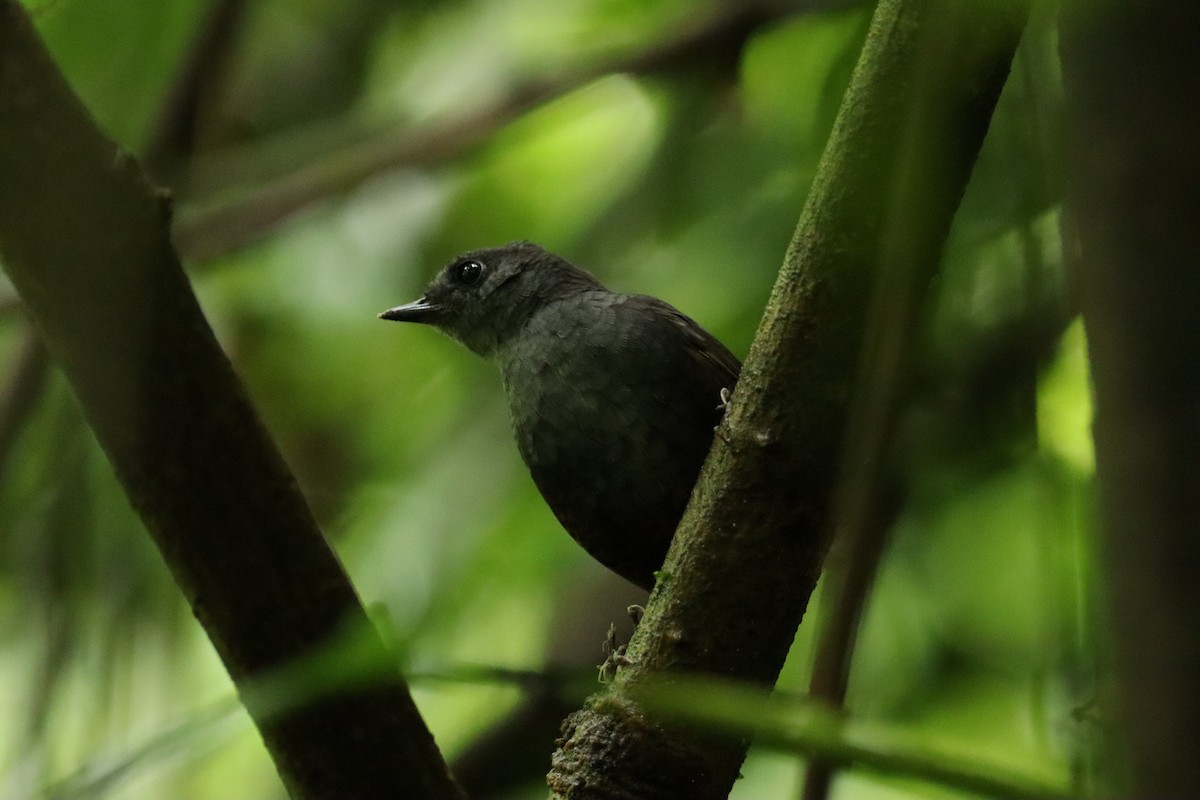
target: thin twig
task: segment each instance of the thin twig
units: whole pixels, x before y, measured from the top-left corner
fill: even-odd
[[[195,150],[198,123],[206,108],[210,106],[213,93],[220,90],[247,10],[245,0],[212,0],[162,102],[141,155],[147,170],[156,180],[181,188],[183,182],[172,179],[171,173]]]
[[[191,206],[182,208],[174,233],[176,245],[186,259],[194,261],[212,258],[249,244],[276,227],[282,220],[312,203],[347,192],[377,174],[403,167],[418,167],[445,162],[478,146],[521,115],[608,74],[661,74],[717,61],[732,65],[748,37],[763,24],[808,7],[803,3],[758,2],[732,5],[654,47],[549,79],[540,76],[514,86],[508,93],[457,118],[436,121],[415,127],[405,124],[378,132],[354,145],[317,158],[276,179],[242,193],[235,200],[210,202],[198,197]],[[210,190],[217,197],[231,194],[228,188]]]
[[[914,743],[913,733],[894,726],[854,719],[806,698],[771,695],[762,688],[709,678],[679,676],[639,688],[638,696],[648,711],[675,720],[689,722],[728,736],[753,737],[758,747],[818,757],[828,763],[889,776],[905,776],[983,796],[1021,798],[1066,798],[1066,777],[1015,765],[990,764],[965,754]]]
[[[45,386],[48,373],[48,358],[38,336],[31,325],[26,324],[16,349],[9,377],[0,393],[0,481],[3,475],[15,442],[36,408]]]

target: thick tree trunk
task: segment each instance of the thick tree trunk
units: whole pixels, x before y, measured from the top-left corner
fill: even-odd
[[[1069,179],[1063,243],[1077,275],[1095,386],[1095,441],[1115,649],[1122,691],[1123,725],[1132,753],[1134,794],[1143,797],[1195,797],[1200,786],[1200,513],[1200,78],[1200,5],[1193,0],[1121,0],[1106,2],[1075,0],[1065,6],[1061,28],[1061,50],[1066,97]]]

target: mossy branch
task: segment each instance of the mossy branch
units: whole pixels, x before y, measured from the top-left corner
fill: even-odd
[[[646,615],[628,651],[634,664],[621,670],[612,688],[570,719],[549,778],[554,796],[577,798],[721,798],[727,795],[746,752],[746,739],[697,735],[695,730],[659,723],[635,699],[639,690],[674,673],[704,673],[767,686],[775,681],[817,578],[827,541],[832,495],[873,292],[889,273],[905,275],[908,290],[920,291],[935,274],[945,238],[985,134],[1029,11],[1026,3],[941,0],[882,0],[876,10],[865,46],[729,410],[666,561]]]
[[[169,239],[170,203],[146,181],[139,167],[101,132],[66,84],[17,1],[0,0],[0,257],[49,353],[61,366],[128,495],[242,694],[249,707],[290,793],[297,798],[455,798],[460,797],[387,649],[369,625],[365,612],[203,317]],[[365,668],[332,688],[310,672],[339,641],[354,641],[354,660]],[[287,674],[301,674],[322,690],[301,703],[264,702],[262,687]]]

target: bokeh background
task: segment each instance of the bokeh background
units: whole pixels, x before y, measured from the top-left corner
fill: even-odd
[[[178,243],[204,310],[362,595],[399,644],[422,711],[447,756],[471,775],[480,796],[541,797],[554,729],[533,673],[562,669],[591,682],[606,628],[640,595],[590,562],[559,527],[536,493],[512,445],[498,378],[491,366],[429,329],[379,322],[376,312],[416,297],[427,279],[458,250],[532,239],[591,270],[612,288],[658,295],[687,312],[744,357],[796,221],[869,19],[869,3],[825,1],[763,3],[690,0],[349,0],[28,0],[27,5],[60,67],[103,127],[175,195]],[[1083,337],[1060,261],[1056,138],[1060,101],[1052,25],[1040,16],[1029,29],[920,321],[921,358],[897,447],[905,490],[854,657],[848,708],[907,742],[1086,789],[1102,786],[1113,768],[1099,721],[1105,674],[1094,552],[1089,390]],[[254,729],[232,700],[232,686],[124,497],[64,383],[32,337],[9,285],[0,282],[0,720],[0,797],[277,798],[284,794]],[[802,758],[754,749],[734,798],[796,797]],[[839,798],[960,797],[932,783],[849,771],[833,787]],[[804,690],[821,602],[818,591],[779,686]]]

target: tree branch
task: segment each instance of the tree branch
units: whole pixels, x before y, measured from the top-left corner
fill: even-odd
[[[732,3],[726,8],[683,29],[673,37],[649,49],[554,77],[529,79],[482,107],[472,108],[459,117],[438,120],[415,127],[407,124],[379,131],[354,144],[317,157],[290,172],[231,199],[205,203],[202,197],[193,208],[185,207],[176,228],[175,240],[180,251],[189,260],[209,259],[256,241],[292,214],[317,201],[342,194],[381,172],[406,167],[422,167],[448,160],[479,146],[504,126],[529,111],[609,74],[662,74],[707,63],[734,64],[745,42],[762,24],[806,8],[812,0],[803,0],[800,5],[772,0]],[[245,175],[245,164],[224,169],[225,174]],[[231,192],[211,189],[209,193],[223,198]],[[203,166],[195,173],[200,181]]]
[[[187,181],[177,179],[181,162],[194,158],[199,122],[224,84],[248,9],[246,0],[211,0],[186,51],[149,131],[146,144],[140,151],[144,169],[157,181],[177,188]]]
[[[0,0],[0,256],[50,354],[61,366],[119,478],[243,696],[261,700],[248,705],[290,793],[301,798],[460,798],[386,648],[371,628],[355,594],[208,327],[169,242],[169,209],[132,161],[101,133],[63,80],[17,1]],[[308,663],[348,633],[354,635],[364,669],[350,676],[353,682],[291,704],[262,703],[262,680]]]
[[[1200,83],[1195,78],[1200,62],[1194,35],[1200,27],[1200,5],[1188,0],[1090,2],[1064,2],[1060,39],[1065,95],[1068,176],[1063,228],[1064,251],[1077,275],[1095,391],[1094,436],[1103,525],[1102,555],[1106,565],[1117,676],[1120,681],[1124,732],[1132,759],[1133,785],[1114,793],[1142,797],[1189,796],[1200,786],[1200,701],[1200,603],[1195,586],[1200,564],[1200,321],[1196,303],[1200,295],[1200,150]]]
[[[0,480],[2,480],[13,446],[36,407],[48,377],[48,366],[46,354],[40,340],[30,326],[26,324],[13,359],[11,372],[6,383],[0,390]]]
[[[630,649],[633,665],[620,671],[613,688],[571,718],[548,780],[556,798],[724,798],[746,753],[747,740],[703,736],[652,720],[632,694],[671,673],[701,672],[767,685],[774,683],[819,572],[830,515],[830,503],[863,336],[873,277],[889,269],[912,275],[913,286],[923,286],[935,274],[941,248],[1001,90],[1028,11],[1022,3],[964,3],[947,0],[882,0],[733,400]]]
[[[867,351],[845,447],[844,472],[838,487],[835,524],[836,532],[824,576],[824,596],[809,686],[809,695],[839,709],[844,706],[859,629],[895,520],[902,508],[909,488],[898,464],[911,462],[907,452],[912,446],[897,441],[897,431],[916,403],[935,394],[980,398],[1011,395],[1015,388],[1032,401],[1038,373],[1053,351],[1074,314],[1036,290],[1019,316],[981,338],[965,363],[923,374],[913,348],[914,321],[927,297],[909,276],[893,269],[891,285],[877,287],[866,346]],[[1044,282],[1043,245],[1032,224],[1048,197],[1037,132],[1039,119],[1028,47],[1024,46],[1022,113],[1018,121],[1010,119],[1004,131],[1013,141],[1007,146],[1019,176],[1024,266],[1030,285],[1039,286]],[[837,764],[814,757],[805,772],[802,800],[826,800]]]

